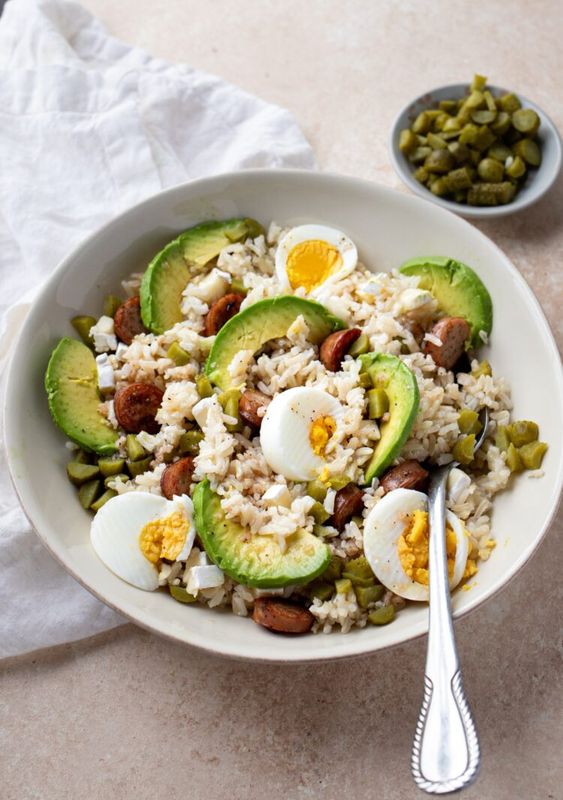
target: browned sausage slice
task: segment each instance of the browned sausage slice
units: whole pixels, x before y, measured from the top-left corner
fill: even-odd
[[[116,311],[114,317],[114,322],[115,332],[118,338],[127,345],[131,344],[134,337],[139,334],[147,331],[142,322],[140,308],[140,299],[138,295],[130,298],[119,306]]]
[[[412,489],[423,491],[425,488],[429,473],[417,460],[408,460],[386,471],[380,479],[380,484],[386,493],[398,488]]]
[[[273,631],[282,633],[295,634],[308,632],[311,628],[315,619],[311,612],[291,601],[277,598],[262,597],[256,599],[252,617],[255,622]]]
[[[466,342],[470,335],[470,328],[466,320],[460,317],[444,317],[434,324],[430,332],[433,336],[438,338],[441,342],[441,346],[429,341],[424,341],[424,352],[431,356],[437,366],[447,369],[451,369],[462,355],[464,351]]]
[[[353,483],[349,483],[348,485],[339,490],[336,494],[332,519],[332,524],[337,530],[342,531],[347,521],[353,516],[362,512],[363,508],[363,492]]]
[[[207,336],[215,335],[226,322],[240,310],[241,303],[245,299],[243,294],[236,293],[228,293],[212,304],[206,316],[204,326],[204,335]]]
[[[142,431],[146,431],[151,434],[157,433],[160,427],[155,418],[162,401],[163,393],[156,385],[147,383],[133,383],[117,391],[114,400],[114,408],[116,417],[121,427],[128,433],[138,433]]]
[[[168,500],[172,500],[174,495],[188,494],[192,482],[192,478],[195,467],[193,458],[189,456],[181,458],[177,461],[168,465],[162,473],[160,484],[162,493]]]
[[[361,330],[357,328],[352,328],[335,332],[329,335],[322,343],[320,347],[320,359],[324,366],[328,369],[335,372],[339,370],[344,357],[354,342],[358,339],[361,334]]]
[[[268,406],[272,398],[262,392],[254,390],[247,390],[242,393],[239,403],[239,413],[243,420],[249,425],[255,428],[260,428],[263,417],[258,414],[258,409]]]

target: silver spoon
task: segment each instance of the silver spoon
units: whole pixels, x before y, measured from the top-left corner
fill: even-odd
[[[453,462],[432,472],[428,496],[430,536],[429,541],[429,627],[424,684],[424,694],[413,743],[411,767],[414,780],[419,788],[430,794],[443,794],[464,789],[476,778],[480,765],[479,741],[470,708],[465,696],[453,628],[445,542],[446,504],[446,487],[448,475],[453,467],[459,466],[458,462]],[[479,417],[484,427],[475,445],[475,453],[486,437],[489,420],[486,407]]]

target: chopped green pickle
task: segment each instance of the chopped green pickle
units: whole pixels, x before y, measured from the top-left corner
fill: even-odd
[[[347,594],[353,588],[351,580],[344,578],[335,580],[335,586],[337,594]]]
[[[375,580],[375,576],[365,556],[360,556],[351,560],[344,565],[343,576],[349,578],[354,583],[357,581],[370,581],[372,584]]]
[[[371,387],[372,383],[370,378],[368,374],[364,372],[365,373],[360,373],[358,381],[358,385],[362,388],[367,389]]]
[[[447,143],[439,134],[429,133],[427,137],[427,142],[434,150],[439,149],[443,150],[447,149]]]
[[[479,125],[486,125],[492,123],[495,119],[497,115],[497,112],[486,109],[476,110],[477,111],[472,112],[471,117],[473,122]]]
[[[98,465],[100,472],[104,477],[113,476],[123,472],[125,465],[125,459],[121,458],[116,459],[108,457],[103,457],[98,459]]]
[[[136,434],[127,434],[126,441],[126,448],[129,461],[133,462],[146,458],[147,452],[143,446],[138,442]]]
[[[328,520],[331,515],[329,512],[327,512],[321,502],[315,501],[309,512],[313,517],[318,524],[322,524]]]
[[[502,181],[504,173],[504,167],[502,163],[495,159],[491,158],[484,158],[478,165],[477,169],[479,177],[486,182],[492,182],[494,183]]]
[[[488,77],[475,73],[470,87],[471,91],[482,91],[486,88],[487,78]]]
[[[101,481],[97,479],[94,479],[83,484],[79,487],[78,494],[80,504],[85,509],[89,509],[99,495],[101,490]]]
[[[470,434],[459,439],[455,444],[452,451],[452,454],[455,460],[464,465],[469,465],[473,461],[475,444],[476,438],[475,434]]]
[[[82,449],[78,449],[73,452],[72,462],[87,464],[93,463],[94,458],[93,454],[87,452]]]
[[[186,588],[178,585],[169,585],[168,588],[171,596],[177,601],[181,603],[187,604],[195,602],[197,597],[187,592]]]
[[[72,461],[67,464],[67,474],[70,481],[75,485],[79,486],[96,477],[101,473],[97,465],[86,464],[74,461]]]
[[[235,419],[237,421],[233,423],[226,423],[227,430],[232,433],[242,430],[243,426],[239,411],[239,405],[241,393],[238,389],[229,389],[218,396],[218,398],[225,414]]]
[[[488,376],[492,376],[492,369],[489,362],[487,360],[483,360],[476,369],[472,370],[471,375],[477,378],[483,376],[483,375]]]
[[[530,139],[522,139],[514,144],[512,150],[515,156],[521,157],[524,162],[530,166],[538,168],[541,162],[541,152],[537,143]]]
[[[328,566],[325,571],[321,576],[323,580],[329,582],[333,582],[338,579],[341,575],[343,570],[343,561],[340,557],[336,556],[332,556],[331,560]]]
[[[363,609],[367,609],[372,604],[380,600],[383,596],[385,592],[385,587],[379,584],[364,587],[360,586],[355,587],[356,598],[359,606]]]
[[[213,388],[211,383],[206,375],[200,374],[196,379],[196,386],[199,396],[202,398],[210,397],[213,393]]]
[[[168,358],[174,361],[177,366],[183,366],[189,363],[190,359],[189,355],[177,342],[173,342],[168,349],[166,354]]]
[[[518,450],[513,443],[510,443],[507,449],[507,455],[506,462],[511,472],[513,473],[522,471],[524,467],[522,459]]]
[[[323,580],[317,579],[307,586],[307,593],[310,599],[316,598],[323,602],[331,599],[335,591],[334,583],[332,584]]]
[[[199,451],[199,446],[204,437],[202,431],[194,429],[185,432],[180,438],[178,448],[183,455],[197,455]]]
[[[427,146],[418,146],[415,150],[409,157],[410,161],[415,164],[419,164],[425,160],[428,155],[432,152],[431,148]]]
[[[508,450],[510,444],[510,440],[506,426],[499,426],[496,433],[495,438],[495,444],[502,453]]]
[[[326,497],[327,492],[329,488],[324,483],[319,480],[312,480],[307,483],[306,488],[307,494],[313,498],[320,503],[323,503]]]
[[[547,451],[548,447],[546,443],[538,441],[533,441],[521,446],[518,451],[522,462],[525,469],[530,470],[535,470],[540,468],[546,451]]]
[[[84,343],[90,346],[93,346],[93,341],[90,335],[90,330],[96,323],[96,318],[91,316],[83,315],[72,317],[71,323],[74,328],[81,338]]]
[[[453,169],[455,165],[454,159],[451,153],[447,149],[433,150],[426,158],[424,162],[424,166],[427,171],[431,173],[444,174]]]
[[[515,156],[506,168],[506,172],[508,176],[512,178],[517,179],[521,177],[525,174],[526,170],[526,164],[520,156]]]
[[[370,342],[367,334],[361,333],[357,340],[354,342],[348,352],[348,354],[354,358],[358,357],[358,356],[368,352],[370,349]]]
[[[419,113],[412,126],[412,131],[417,134],[421,134],[426,133],[431,129],[432,123],[432,116],[426,111]]]
[[[328,479],[327,483],[329,487],[338,491],[348,485],[351,481],[351,479],[345,475],[335,474]]]
[[[408,129],[405,129],[400,132],[399,141],[399,147],[402,152],[407,155],[410,155],[418,145],[418,138],[416,134],[412,131]]]
[[[118,494],[115,491],[108,488],[96,501],[91,504],[90,508],[95,512],[96,512],[106,503]]]
[[[247,288],[245,287],[242,279],[238,278],[232,278],[231,285],[231,291],[240,294],[246,295],[248,292]]]
[[[123,301],[115,295],[111,294],[105,297],[103,305],[103,315],[114,318],[115,313]]]
[[[504,111],[500,111],[497,115],[495,119],[491,124],[491,130],[494,135],[498,137],[501,137],[508,133],[511,128],[511,119],[510,114]]]
[[[528,136],[534,136],[537,132],[540,126],[540,120],[538,115],[534,110],[522,108],[513,112],[512,117],[512,124],[517,131]]]
[[[141,460],[134,461],[130,460],[127,461],[127,468],[132,478],[142,474],[150,469],[150,467],[152,460],[152,456],[149,456]]]
[[[479,420],[479,416],[477,412],[469,409],[463,409],[458,416],[458,426],[461,433],[466,434],[477,434],[482,430],[482,425]]]
[[[367,391],[368,409],[368,419],[380,419],[389,409],[389,399],[387,394],[383,388],[375,388]]]
[[[501,109],[507,113],[512,114],[521,107],[520,101],[516,95],[512,93],[506,93],[499,98],[498,101]]]
[[[330,531],[324,526],[320,524],[316,523],[313,526],[313,534],[319,538],[323,539],[329,535]]]
[[[539,436],[539,428],[536,422],[525,420],[517,420],[507,426],[507,432],[510,440],[515,447],[520,447],[531,442],[537,441]]]
[[[392,604],[387,606],[383,606],[374,610],[368,614],[368,621],[374,625],[385,625],[393,621],[396,615],[395,608]]]

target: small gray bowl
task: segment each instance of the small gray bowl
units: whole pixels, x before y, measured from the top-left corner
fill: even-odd
[[[523,210],[537,201],[550,189],[559,174],[562,158],[562,145],[558,131],[551,119],[536,105],[516,91],[523,106],[532,109],[539,115],[541,123],[537,139],[542,151],[542,161],[539,168],[531,171],[513,201],[505,205],[487,207],[481,206],[470,206],[435,196],[423,185],[414,178],[415,168],[400,151],[399,144],[400,130],[410,127],[420,112],[436,106],[440,100],[461,98],[468,93],[469,88],[468,84],[451,84],[427,92],[405,106],[397,116],[392,127],[389,142],[391,158],[394,168],[407,186],[420,196],[442,207],[468,218],[479,219],[495,218],[507,215]],[[507,90],[494,86],[487,86],[494,96],[504,94]]]

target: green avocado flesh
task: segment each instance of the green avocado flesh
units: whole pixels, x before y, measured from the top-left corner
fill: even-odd
[[[220,330],[216,337],[205,366],[205,371],[210,380],[224,390],[231,388],[232,380],[227,370],[234,356],[241,350],[251,350],[255,352],[270,340],[286,336],[289,328],[298,316],[302,315],[309,329],[309,340],[314,344],[318,344],[334,331],[348,327],[345,322],[331,314],[319,303],[288,295],[259,301],[233,316]]]
[[[196,485],[193,495],[195,524],[207,554],[217,566],[233,579],[245,585],[261,588],[277,588],[308,583],[323,572],[329,564],[331,557],[329,548],[319,538],[303,530],[298,531],[287,539],[287,549],[282,553],[275,537],[250,533],[238,524],[226,519],[222,511],[219,496],[211,489],[208,479]]]
[[[169,329],[182,320],[181,305],[182,293],[191,279],[205,270],[206,266],[216,258],[224,247],[232,243],[256,237],[264,232],[262,226],[254,220],[247,218],[236,218],[227,220],[205,222],[187,230],[169,244],[154,257],[143,276],[140,292],[141,314],[144,325],[154,333],[160,334]]]
[[[86,345],[76,340],[65,337],[57,344],[50,357],[45,376],[45,384],[50,412],[56,424],[68,438],[86,450],[103,455],[109,455],[115,452],[118,434],[101,415],[98,410],[100,402],[97,385],[97,373],[94,355]]]
[[[483,344],[480,331],[490,334],[493,320],[493,311],[491,298],[483,282],[471,268],[461,262],[445,257],[428,257],[409,260],[400,267],[400,272],[406,275],[420,277],[419,287],[433,294],[443,312],[449,316],[463,317],[471,327],[470,346],[476,348]]]
[[[370,483],[373,478],[379,476],[395,460],[408,437],[412,428],[419,406],[419,390],[414,374],[400,359],[393,355],[369,353],[360,357],[363,369],[370,368],[370,376],[375,378],[376,388],[383,388],[389,400],[389,419],[381,425],[380,431],[381,435],[365,473],[365,484]]]

